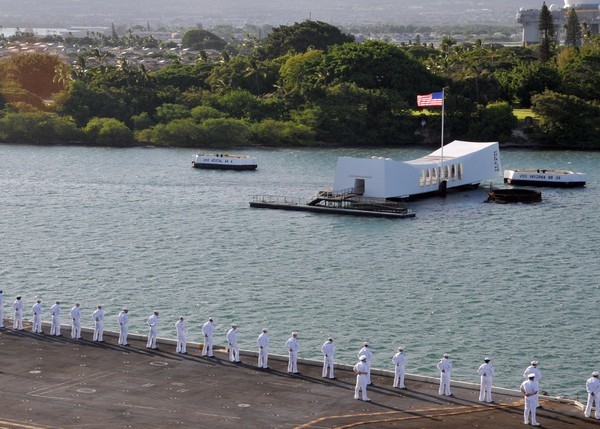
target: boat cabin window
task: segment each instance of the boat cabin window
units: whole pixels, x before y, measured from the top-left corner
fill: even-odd
[[[460,163],[458,165],[458,178],[459,180],[463,178],[463,165],[464,164]]]
[[[452,164],[451,168],[451,172],[450,177],[451,175],[451,180],[456,180],[456,168],[455,164]]]
[[[419,183],[422,188],[425,184],[425,182],[426,170],[421,170],[419,182]]]
[[[449,180],[450,176],[450,166],[446,165],[444,169],[444,175],[443,179],[448,180]]]
[[[427,169],[425,173],[426,177],[425,182],[426,185],[430,185],[431,183],[431,173],[430,169]]]
[[[438,173],[438,168],[434,168],[432,172],[433,172],[432,179],[432,184],[436,184],[437,183]]]

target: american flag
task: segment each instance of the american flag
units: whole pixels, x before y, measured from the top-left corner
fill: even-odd
[[[437,92],[426,95],[417,95],[417,103],[418,107],[438,106],[442,106],[443,102],[443,92]]]

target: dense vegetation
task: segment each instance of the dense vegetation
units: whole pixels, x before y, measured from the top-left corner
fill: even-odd
[[[199,51],[195,64],[175,63],[150,73],[140,63],[130,63],[124,56],[109,64],[102,49],[95,48],[68,65],[56,56],[38,53],[15,54],[0,62],[0,141],[42,143],[80,142],[117,145],[141,144],[182,146],[305,145],[309,144],[400,145],[439,140],[440,110],[418,111],[415,95],[446,90],[445,139],[457,139],[515,141],[518,123],[512,108],[531,108],[537,120],[523,128],[527,141],[555,147],[600,147],[600,37],[571,31],[569,46],[506,47],[481,43],[459,44],[447,36],[438,47],[415,44],[401,46],[379,41],[354,42],[352,37],[325,23],[309,21],[276,29],[263,39],[251,38],[235,47],[205,30],[190,30],[184,37],[185,46]],[[156,43],[128,35],[126,41],[115,36],[106,41],[141,47]],[[88,67],[85,55],[96,57],[98,66]],[[218,50],[217,55],[208,55],[208,50]]]

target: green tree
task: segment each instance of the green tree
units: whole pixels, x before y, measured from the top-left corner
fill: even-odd
[[[185,32],[182,41],[182,47],[198,51],[209,49],[214,49],[220,51],[224,49],[227,45],[227,42],[214,34],[208,31],[200,29],[193,29]]]
[[[518,120],[514,115],[510,104],[506,102],[500,102],[498,103],[491,103],[486,106],[478,106],[477,112],[469,123],[467,138],[476,139],[479,141],[507,141],[511,136],[513,130],[517,128]]]
[[[49,97],[65,88],[66,82],[54,81],[55,72],[55,68],[61,64],[63,64],[57,56],[39,53],[30,53],[15,55],[2,62],[0,68],[2,79],[6,84],[9,82],[32,93],[43,99]]]
[[[541,62],[547,62],[555,55],[556,35],[552,15],[549,9],[544,2],[540,12],[540,16],[538,26],[541,36],[540,48],[539,52]]]
[[[117,146],[128,145],[134,142],[133,133],[124,123],[113,118],[94,118],[88,122],[84,129],[88,141],[92,143],[107,146]]]
[[[45,112],[9,112],[0,118],[0,141],[24,143],[44,144],[48,144],[72,142],[81,140],[82,134],[71,118],[59,116],[53,113]]]
[[[204,145],[232,147],[239,146],[243,146],[249,143],[251,135],[251,131],[247,121],[229,118],[219,118],[217,119],[208,119],[198,126],[204,135],[206,140],[200,143]]]
[[[596,148],[600,147],[598,136],[600,132],[600,107],[597,103],[587,102],[575,96],[562,94],[550,91],[532,97],[532,110],[538,117],[538,128],[540,132],[539,139],[551,145],[564,146],[584,145],[588,147],[592,145]]]
[[[582,36],[582,31],[578,16],[574,8],[569,8],[566,15],[567,19],[567,23],[565,25],[566,36],[565,41],[565,45],[570,46],[577,48],[581,46]]]
[[[514,98],[518,103],[520,107],[527,108],[531,106],[531,96],[539,94],[547,90],[558,90],[561,85],[561,78],[556,67],[548,63],[534,62],[536,63],[518,63],[509,73],[505,74],[503,80]]]
[[[306,21],[290,26],[282,26],[275,28],[263,41],[260,49],[260,53],[263,58],[268,58],[273,59],[282,56],[290,51],[294,53],[300,53],[305,52],[310,49],[316,49],[325,51],[331,46],[354,41],[354,37],[343,33],[336,27],[326,23],[318,21]]]
[[[158,123],[166,124],[176,119],[182,119],[190,117],[190,110],[185,106],[180,104],[166,103],[157,107],[155,116]]]
[[[288,146],[293,146],[306,144],[314,141],[315,133],[310,127],[290,121],[281,121],[268,119],[252,125],[252,140],[262,144],[273,146],[277,146],[281,145]]]

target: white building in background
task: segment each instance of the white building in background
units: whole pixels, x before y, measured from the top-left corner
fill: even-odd
[[[560,41],[561,34],[564,34],[564,27],[566,23],[566,12],[571,8],[575,9],[581,24],[587,23],[588,27],[592,34],[598,34],[600,27],[600,0],[564,0],[564,7],[552,3],[549,7],[556,30],[557,40]],[[540,43],[541,38],[538,27],[539,23],[540,9],[527,9],[521,8],[517,14],[516,21],[523,26],[522,37],[522,42],[523,46]]]

